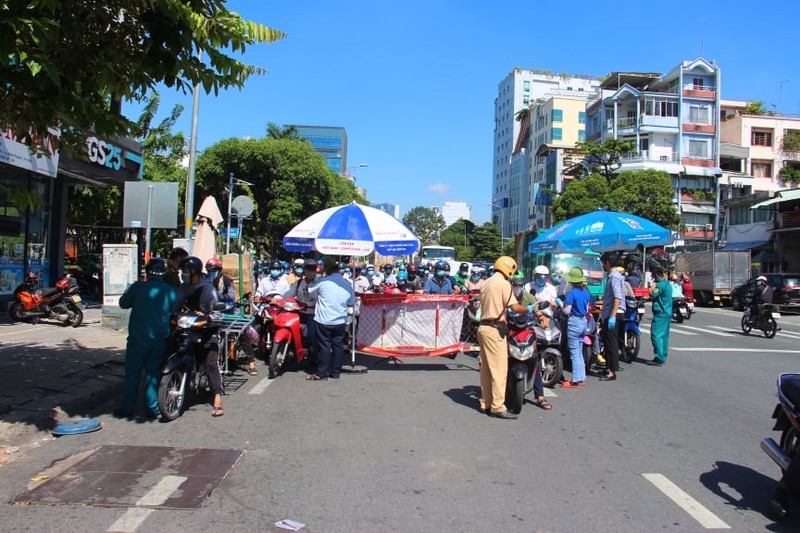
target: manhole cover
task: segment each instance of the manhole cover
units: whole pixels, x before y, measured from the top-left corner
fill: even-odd
[[[169,509],[181,509],[198,508],[234,467],[243,454],[242,450],[227,450],[163,447],[129,446],[107,446],[102,447],[64,472],[29,491],[15,497],[11,502],[18,505],[38,504],[53,505],[77,504],[110,507],[143,507]]]

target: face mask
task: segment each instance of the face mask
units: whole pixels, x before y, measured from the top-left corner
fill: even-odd
[[[543,287],[546,285],[546,281],[548,281],[544,278],[538,278],[535,280],[535,284],[539,287]]]
[[[217,279],[219,275],[219,272],[217,271],[212,271],[209,273],[209,277],[210,277],[212,281]]]
[[[189,274],[188,274],[181,272],[180,277],[181,282],[184,283],[188,283],[190,280],[191,279]]]
[[[274,269],[270,271],[270,275],[274,278],[277,278],[282,274],[282,270],[281,270]]]
[[[437,270],[435,274],[436,274],[437,277],[444,277],[445,275],[445,271],[443,270]]]
[[[294,270],[294,271],[297,276],[301,276],[302,275],[304,271],[303,267],[296,267]]]
[[[472,280],[474,281],[478,281],[480,278],[480,274],[473,274],[471,277]]]
[[[554,276],[552,279],[553,284],[559,285],[562,281],[562,278],[559,276]]]

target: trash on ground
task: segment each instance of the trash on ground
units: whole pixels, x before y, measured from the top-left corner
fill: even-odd
[[[293,531],[297,531],[306,525],[293,520],[288,519],[284,519],[275,523],[274,525],[279,528],[288,530]]]

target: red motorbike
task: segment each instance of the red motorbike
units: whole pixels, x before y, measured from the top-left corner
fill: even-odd
[[[39,277],[33,272],[29,272],[22,283],[15,289],[14,294],[15,299],[8,310],[13,321],[35,323],[42,318],[47,318],[55,320],[66,326],[78,327],[83,322],[83,314],[78,285],[73,278],[67,277],[60,279],[54,287],[39,290]]]
[[[301,362],[306,355],[303,340],[306,335],[300,321],[299,309],[300,305],[295,298],[272,298],[268,296],[263,298],[258,312],[261,325],[261,331],[259,341],[259,349],[264,355],[269,354],[268,367],[268,375],[270,379],[277,377],[284,369],[284,365],[290,363],[297,364]]]

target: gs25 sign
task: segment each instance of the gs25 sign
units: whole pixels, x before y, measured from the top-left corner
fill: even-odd
[[[121,148],[93,136],[87,138],[87,153],[89,161],[98,165],[107,167],[116,170],[121,169],[123,153]]]

